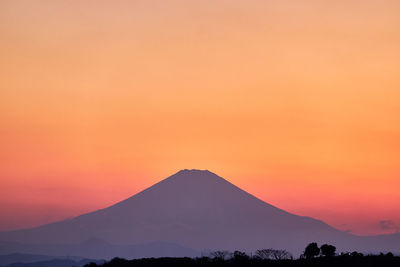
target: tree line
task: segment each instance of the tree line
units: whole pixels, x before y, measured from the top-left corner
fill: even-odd
[[[316,242],[312,242],[305,247],[304,251],[299,258],[295,259],[292,254],[285,250],[271,249],[264,249],[258,250],[253,254],[249,255],[241,251],[234,251],[233,253],[228,251],[215,251],[206,256],[195,258],[151,258],[128,260],[119,258],[115,258],[101,265],[94,263],[87,264],[85,267],[95,267],[99,266],[108,267],[144,267],[167,266],[183,267],[218,266],[265,266],[278,267],[327,266],[338,266],[342,267],[351,266],[356,267],[360,266],[379,267],[383,266],[394,267],[400,267],[400,256],[394,256],[392,252],[386,253],[381,253],[378,255],[365,255],[356,251],[340,253],[336,253],[336,247],[329,244],[323,244],[320,248]]]

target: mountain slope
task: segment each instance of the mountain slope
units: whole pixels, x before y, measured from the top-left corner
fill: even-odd
[[[34,244],[73,244],[96,238],[118,245],[141,244],[155,242],[168,242],[201,251],[219,249],[225,249],[232,250],[237,249],[249,251],[266,247],[284,248],[298,254],[307,243],[312,241],[332,243],[337,245],[339,250],[348,250],[353,249],[369,251],[400,248],[400,239],[395,238],[386,244],[386,237],[357,237],[337,230],[318,220],[291,214],[266,203],[245,192],[222,178],[208,171],[190,170],[184,170],[117,204],[107,208],[79,216],[73,219],[55,223],[32,229],[1,233],[0,240]],[[381,240],[379,247],[373,247]]]

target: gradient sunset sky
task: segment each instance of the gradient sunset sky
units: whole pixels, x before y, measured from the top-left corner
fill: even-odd
[[[219,0],[43,1],[1,0],[0,9],[0,230],[25,228],[67,218],[108,206],[132,195],[184,168],[208,169],[267,202],[293,213],[318,218],[337,228],[359,234],[393,233],[400,230],[400,0],[303,0]]]

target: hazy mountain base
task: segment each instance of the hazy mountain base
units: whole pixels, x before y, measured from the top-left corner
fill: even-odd
[[[42,261],[27,263],[14,263],[7,265],[3,265],[1,266],[12,267],[82,267],[89,264],[90,263],[95,264],[99,264],[100,267],[104,262],[105,261],[97,260],[84,259],[77,261],[70,259],[52,259],[54,260]]]
[[[77,262],[78,262],[85,259],[80,257],[62,256],[51,256],[47,255],[29,254],[15,253],[11,253],[13,254],[0,255],[0,266],[4,266],[9,265],[15,263],[20,263],[24,264],[25,263],[42,262],[56,260],[71,260]],[[94,261],[92,260],[94,259],[90,260],[88,261]]]
[[[79,260],[84,258],[97,259],[111,259],[115,257],[129,258],[132,259],[154,257],[195,257],[200,256],[200,252],[174,244],[163,242],[156,242],[144,244],[130,245],[114,245],[99,239],[93,239],[77,244],[25,244],[6,242],[0,242],[0,252],[7,255],[0,256],[0,265],[2,265],[2,261],[7,261],[7,264],[17,262],[30,262],[47,260],[57,258]],[[17,251],[20,253],[13,253]]]

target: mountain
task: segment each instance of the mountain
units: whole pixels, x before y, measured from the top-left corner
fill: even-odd
[[[1,255],[0,256],[0,266],[5,266],[14,263],[19,263],[23,264],[28,263],[39,262],[48,261],[56,259],[63,260],[70,260],[79,261],[84,259],[77,257],[59,257],[43,255],[31,254],[11,253],[13,254]]]
[[[140,244],[126,245],[120,245],[112,244],[103,240],[93,238],[80,243],[62,244],[64,243],[42,244],[29,244],[6,242],[0,242],[0,251],[3,253],[12,253],[5,255],[0,255],[0,266],[3,260],[8,263],[26,263],[55,259],[70,260],[76,260],[84,258],[99,259],[110,259],[115,257],[130,258],[145,258],[157,256],[158,257],[195,257],[201,255],[198,251],[180,246],[180,245],[163,242],[156,242]],[[40,253],[45,255],[35,255]],[[15,253],[16,250],[21,253]]]
[[[89,263],[93,262],[99,265],[103,264],[105,262],[101,260],[81,259],[83,260],[62,259],[54,258],[56,259],[38,261],[34,262],[26,262],[24,263],[20,262],[16,262],[11,264],[5,265],[2,266],[7,267],[57,267],[82,267]]]
[[[300,254],[307,243],[314,242],[335,244],[340,252],[354,250],[366,252],[395,251],[400,250],[400,235],[361,237],[337,230],[323,222],[312,218],[294,215],[271,205],[251,195],[211,172],[198,170],[183,170],[131,197],[110,207],[70,219],[30,229],[0,233],[0,241],[16,244],[11,252],[23,252],[47,254],[56,248],[57,252],[70,252],[75,243],[81,247],[74,256],[97,257],[92,251],[101,251],[100,246],[107,255],[102,257],[120,256],[118,248],[122,249],[133,245],[137,247],[126,250],[122,254],[131,253],[137,257],[143,256],[133,252],[148,244],[162,243],[177,246],[175,254],[181,253],[193,256],[194,251],[202,252],[219,249],[252,251],[263,248],[287,249],[296,255]],[[140,253],[147,256],[159,256],[160,252],[150,246],[145,252]]]

